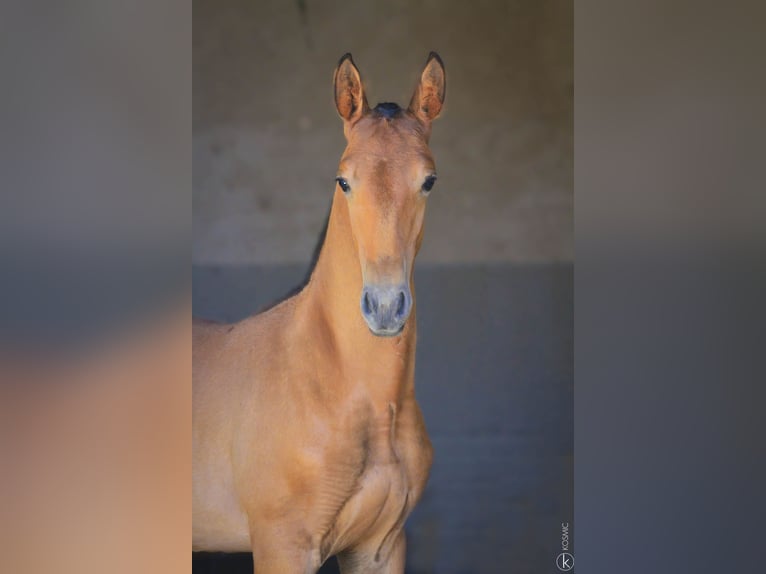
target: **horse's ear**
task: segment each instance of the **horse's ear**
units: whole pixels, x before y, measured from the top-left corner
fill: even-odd
[[[368,109],[367,101],[365,96],[360,73],[354,64],[350,53],[346,53],[340,60],[334,74],[334,91],[336,107],[341,118],[351,124],[357,121]]]
[[[446,76],[443,62],[437,53],[431,52],[421,75],[420,82],[416,88],[409,105],[409,111],[425,123],[429,123],[438,116],[442,109],[446,91]]]

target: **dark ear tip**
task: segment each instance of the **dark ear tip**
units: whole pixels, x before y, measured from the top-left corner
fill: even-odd
[[[444,65],[443,61],[437,52],[433,51],[432,50],[429,54],[427,61],[427,64],[431,62],[431,60],[436,60],[443,69]]]
[[[340,59],[337,66],[339,67],[344,64],[347,60],[353,65],[355,65],[354,64],[351,53],[347,51]]]

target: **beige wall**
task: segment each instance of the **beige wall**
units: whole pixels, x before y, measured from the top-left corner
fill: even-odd
[[[331,76],[338,57],[349,50],[363,73],[371,106],[382,100],[406,104],[429,50],[437,50],[445,61],[448,78],[446,111],[435,125],[432,143],[440,178],[429,202],[421,262],[519,261],[571,261],[573,256],[573,173],[572,166],[573,22],[571,1],[488,2],[404,1],[387,2],[195,0],[193,28],[193,159],[194,229],[193,260],[194,264],[308,262],[327,212],[336,168],[343,146],[341,123],[332,104]]]

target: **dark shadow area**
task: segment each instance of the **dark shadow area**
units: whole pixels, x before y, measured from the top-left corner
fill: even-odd
[[[528,573],[553,572],[561,543],[561,522],[573,522],[573,267],[569,265],[490,265],[421,266],[415,271],[419,329],[415,388],[436,453],[430,480],[424,496],[407,523],[409,574]],[[305,275],[305,266],[199,267],[193,268],[193,308],[196,316],[232,322],[251,314],[289,291]],[[194,572],[250,572],[253,566],[249,556],[202,555],[194,561]]]
[[[253,574],[253,563],[252,556],[247,553],[238,553],[232,554],[199,552],[193,554],[193,561],[192,565],[194,574]],[[339,574],[336,559],[330,558],[320,569],[318,574]]]

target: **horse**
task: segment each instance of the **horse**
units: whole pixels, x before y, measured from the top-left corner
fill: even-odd
[[[336,556],[342,573],[402,574],[405,562],[404,523],[424,492],[434,453],[414,391],[416,321],[413,265],[423,239],[423,222],[427,198],[436,180],[435,163],[428,144],[432,121],[442,112],[447,80],[440,56],[430,53],[407,110],[388,102],[369,108],[360,73],[349,53],[341,57],[333,77],[335,104],[343,123],[346,146],[339,164],[325,237],[311,276],[302,290],[270,309],[233,324],[193,323],[193,550],[252,553],[256,574],[315,573],[330,556]]]

